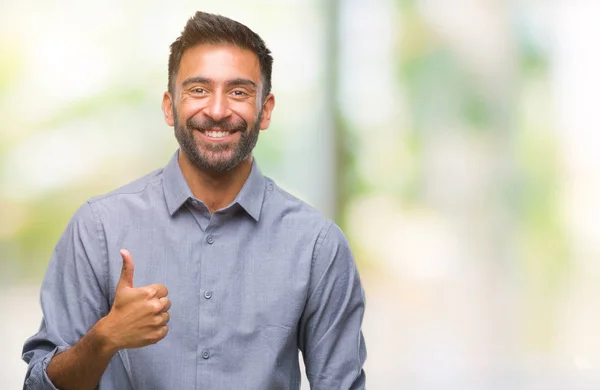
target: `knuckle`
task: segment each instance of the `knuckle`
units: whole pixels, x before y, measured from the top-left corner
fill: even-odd
[[[162,326],[161,328],[154,332],[153,333],[150,339],[152,343],[156,343],[164,338],[168,332],[168,327],[166,326]]]
[[[144,294],[145,292],[146,296],[150,298],[154,296],[156,293],[155,289],[151,287],[145,287],[144,290]]]

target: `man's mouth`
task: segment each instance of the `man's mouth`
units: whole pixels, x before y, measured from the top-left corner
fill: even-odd
[[[224,141],[232,137],[229,137],[233,135],[238,132],[236,131],[229,131],[218,129],[219,130],[210,129],[208,130],[199,130],[199,131],[204,137],[214,141]]]
[[[229,133],[231,132],[223,131],[219,131],[210,130],[206,131],[203,131],[203,134],[207,135],[208,137],[215,138],[223,138],[231,134]]]

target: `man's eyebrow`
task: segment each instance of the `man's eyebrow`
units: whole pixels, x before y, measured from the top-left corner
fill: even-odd
[[[206,84],[210,85],[214,83],[215,82],[211,79],[203,77],[199,77],[197,76],[195,77],[190,77],[184,80],[182,84],[182,87],[189,86],[187,85],[194,84]]]
[[[258,87],[255,82],[249,79],[239,78],[234,79],[228,80],[224,83],[227,87],[238,86],[247,86],[251,87],[255,89]],[[182,86],[183,88],[191,84],[201,84],[214,85],[214,80],[209,78],[198,76],[190,77],[183,81]]]
[[[233,86],[248,86],[253,87],[255,90],[257,87],[256,83],[249,79],[238,78],[226,81],[226,86],[230,87]]]

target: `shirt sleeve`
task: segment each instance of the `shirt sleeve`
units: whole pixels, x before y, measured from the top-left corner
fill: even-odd
[[[56,389],[46,374],[46,369],[53,356],[64,351],[81,339],[96,322],[108,313],[109,307],[105,292],[106,268],[101,265],[106,256],[103,235],[90,204],[86,202],[74,215],[60,239],[54,251],[41,287],[40,297],[43,315],[39,331],[25,342],[22,357],[28,366],[23,389]]]
[[[308,299],[300,322],[299,337],[299,346],[303,354],[307,377],[313,390],[328,389],[352,390],[365,388],[365,374],[362,367],[366,358],[366,348],[361,328],[365,305],[365,298],[356,265],[347,240],[340,228],[332,222],[320,235],[315,246]]]

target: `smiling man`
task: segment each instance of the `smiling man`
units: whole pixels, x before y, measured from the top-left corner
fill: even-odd
[[[336,225],[262,175],[252,155],[260,131],[268,128],[275,103],[271,88],[272,56],[261,38],[244,25],[221,16],[198,12],[188,21],[180,37],[171,45],[168,89],[161,104],[166,122],[173,127],[180,147],[167,166],[106,195],[90,199],[76,212],[58,243],[52,257],[41,290],[43,317],[39,332],[24,343],[23,358],[29,365],[24,388],[33,389],[291,389],[300,388],[299,350],[303,358],[311,389],[364,389],[365,383],[364,364],[366,353],[361,327],[365,301],[357,270],[346,237]]]

